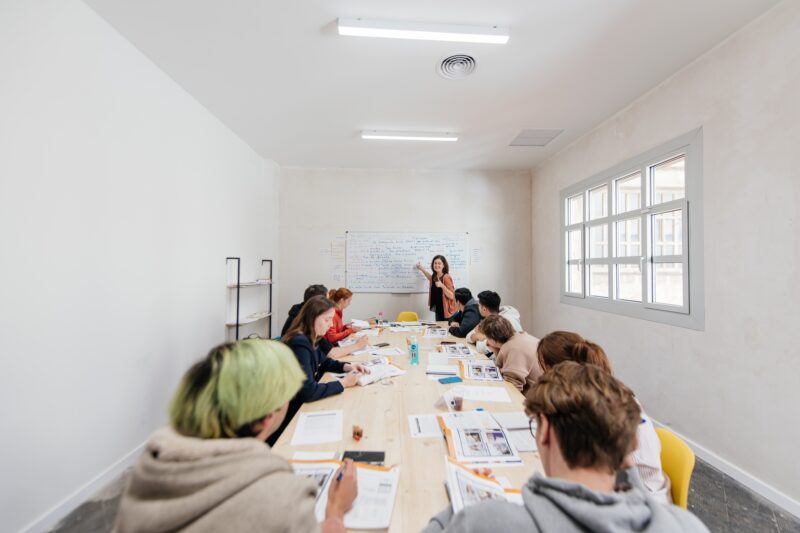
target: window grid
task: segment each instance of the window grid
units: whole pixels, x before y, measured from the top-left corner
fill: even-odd
[[[579,229],[582,239],[582,253],[580,258],[562,258],[567,278],[562,285],[562,295],[585,300],[603,300],[614,306],[636,306],[651,310],[690,314],[689,261],[689,176],[686,170],[689,164],[691,148],[683,146],[650,158],[622,172],[610,173],[562,197],[562,236]],[[582,278],[580,290],[570,290],[569,269],[576,266]],[[583,209],[578,221],[569,209],[579,204]],[[664,172],[672,172],[678,187],[670,191],[670,175]],[[599,228],[605,228],[605,238],[598,243]],[[602,294],[597,288],[607,286],[607,294]],[[641,291],[637,286],[641,276]]]

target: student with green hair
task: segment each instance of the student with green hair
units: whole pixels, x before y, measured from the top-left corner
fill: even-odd
[[[155,432],[147,443],[145,451],[135,466],[120,505],[115,528],[117,532],[222,531],[313,532],[344,532],[343,516],[351,507],[357,493],[356,470],[348,459],[330,485],[325,521],[318,525],[315,516],[316,484],[307,478],[295,476],[287,460],[272,453],[265,441],[283,422],[290,400],[297,393],[306,377],[291,350],[277,341],[245,340],[218,346],[188,370],[175,392],[170,408],[170,425]]]

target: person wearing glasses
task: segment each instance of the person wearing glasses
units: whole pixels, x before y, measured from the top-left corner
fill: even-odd
[[[530,389],[525,400],[526,413],[536,421],[535,439],[546,477],[536,473],[522,488],[523,506],[499,500],[489,500],[469,506],[455,515],[449,507],[431,519],[424,533],[447,532],[494,533],[499,530],[510,531],[576,533],[590,531],[639,532],[705,532],[709,531],[699,519],[686,510],[659,502],[642,486],[635,469],[626,469],[623,476],[617,476],[636,444],[636,434],[640,418],[640,408],[630,389],[600,367],[567,361],[557,365],[542,375]]]
[[[264,440],[282,424],[290,401],[306,377],[290,348],[276,341],[245,340],[218,346],[187,371],[176,390],[169,411],[170,425],[154,432],[135,466],[121,499],[114,529],[117,533],[182,531],[189,532],[229,531],[300,532],[345,532],[343,518],[357,496],[356,468],[348,460],[331,482],[324,521],[318,525],[315,513],[317,486],[312,480],[295,475],[287,460],[273,453]]]

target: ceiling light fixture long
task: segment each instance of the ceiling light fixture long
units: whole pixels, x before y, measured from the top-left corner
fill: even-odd
[[[510,35],[508,26],[479,26],[390,21],[384,20],[373,20],[358,18],[338,18],[338,31],[339,35],[439,41],[493,44],[504,44],[508,42]]]
[[[458,140],[458,136],[451,133],[425,132],[393,131],[363,130],[360,138],[370,140],[390,140],[413,141],[429,141],[454,142]]]

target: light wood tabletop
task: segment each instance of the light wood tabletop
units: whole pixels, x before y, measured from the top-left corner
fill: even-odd
[[[343,440],[333,443],[297,446],[290,445],[300,414],[295,416],[273,448],[274,452],[288,459],[297,451],[321,451],[342,452],[350,450],[384,451],[386,466],[400,465],[400,481],[389,530],[394,533],[418,531],[426,525],[431,517],[446,507],[449,503],[444,483],[446,478],[445,464],[446,446],[443,438],[411,438],[408,421],[408,415],[442,413],[447,409],[434,407],[438,398],[447,390],[457,385],[472,385],[505,387],[512,403],[464,401],[464,410],[482,408],[487,411],[523,411],[523,395],[507,382],[465,381],[464,383],[444,385],[429,379],[426,372],[429,351],[436,351],[442,340],[466,342],[455,338],[425,338],[422,333],[392,332],[383,328],[379,336],[370,338],[370,344],[386,342],[405,350],[406,355],[392,357],[392,363],[405,371],[403,375],[362,387],[358,386],[347,389],[341,394],[303,405],[299,413],[329,410],[343,410]],[[543,472],[537,452],[520,453],[524,465],[495,468],[495,475],[506,477],[514,488],[520,488],[534,472]],[[406,340],[411,335],[416,335],[420,346],[420,363],[417,367],[409,364]],[[353,424],[363,428],[363,438],[358,442],[351,437]],[[369,360],[370,355],[343,357],[344,362]],[[333,378],[327,373],[323,382]],[[485,359],[483,355],[478,355],[479,360]],[[457,364],[453,358],[449,364]]]

